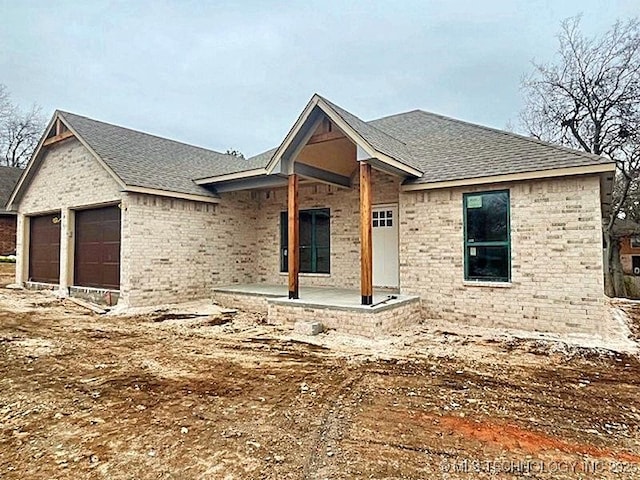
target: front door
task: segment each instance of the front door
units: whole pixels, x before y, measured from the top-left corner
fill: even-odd
[[[373,284],[377,287],[398,287],[399,283],[398,231],[398,208],[396,204],[389,206],[374,206],[372,212],[373,260]]]

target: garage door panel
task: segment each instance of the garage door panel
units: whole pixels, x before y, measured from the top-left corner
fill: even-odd
[[[60,266],[60,223],[59,221],[60,213],[47,215],[30,217],[29,254],[29,279],[34,282],[53,283],[57,284],[59,282]]]
[[[118,223],[114,223],[107,228],[109,229],[103,230],[103,234],[102,239],[105,243],[113,243],[120,244],[120,226],[119,221]]]
[[[103,283],[106,288],[119,289],[119,284],[110,284],[110,279],[119,278],[120,265],[119,264],[102,264],[102,271]]]
[[[100,225],[94,224],[83,225],[82,230],[76,232],[79,241],[83,243],[98,242],[102,241],[102,234],[101,230]]]
[[[111,263],[115,263],[119,264],[120,252],[120,244],[115,244],[112,243],[108,244],[103,244],[103,254],[102,259],[105,264]]]
[[[118,206],[76,211],[75,239],[75,285],[80,286],[116,289],[120,289],[120,210]]]
[[[78,249],[76,255],[76,259],[83,263],[99,263],[101,259],[102,253],[102,245],[94,243],[82,243],[80,240],[81,249]]]

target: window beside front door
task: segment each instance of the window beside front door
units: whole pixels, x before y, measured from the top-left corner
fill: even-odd
[[[313,209],[299,211],[300,267],[300,273],[330,273],[330,209]],[[280,259],[280,270],[285,273],[288,269],[288,212],[281,212]]]
[[[505,282],[510,281],[511,273],[510,218],[509,191],[493,191],[489,192],[464,194],[464,234],[465,280]]]

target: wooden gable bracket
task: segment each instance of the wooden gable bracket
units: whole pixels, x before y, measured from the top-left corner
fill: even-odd
[[[344,138],[346,138],[344,134],[338,130],[334,130],[336,131],[331,131],[312,135],[310,139],[308,140],[307,145],[309,145]]]
[[[46,139],[43,143],[43,146],[48,146],[60,142],[69,138],[74,137],[74,134],[63,124],[59,118],[57,118],[54,124],[51,128],[48,134]]]

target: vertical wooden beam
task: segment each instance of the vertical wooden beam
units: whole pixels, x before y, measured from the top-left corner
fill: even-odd
[[[372,202],[371,179],[371,165],[364,162],[360,162],[360,233],[361,255],[361,303],[364,305],[371,305],[373,301],[372,266]]]
[[[299,254],[299,216],[298,193],[298,174],[291,174],[288,178],[288,287],[290,299],[299,299],[299,267],[300,263]]]
[[[56,137],[62,133],[62,125],[60,120],[58,119],[57,118],[55,123]]]

